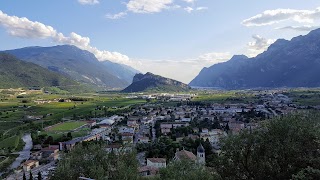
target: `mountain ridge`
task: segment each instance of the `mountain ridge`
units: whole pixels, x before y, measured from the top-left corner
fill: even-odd
[[[122,88],[126,87],[130,83],[114,74],[110,69],[97,59],[95,55],[85,50],[82,50],[75,46],[69,45],[56,45],[58,46],[46,47],[35,46],[16,49],[3,51],[3,52],[11,54],[26,62],[31,62],[53,71],[57,72],[67,77],[69,77],[81,83],[91,85],[108,89],[113,88]],[[131,77],[135,76],[131,73]],[[117,65],[118,68],[122,65]],[[128,74],[127,78],[130,77]]]
[[[121,91],[121,92],[128,93],[136,92],[151,91],[174,91],[176,92],[187,91],[191,89],[188,85],[178,81],[153,74],[149,72],[145,74],[143,74],[139,73],[134,76],[132,83],[128,87]]]
[[[48,86],[66,86],[79,85],[76,82],[57,73],[49,71],[42,67],[33,63],[21,61],[12,55],[5,53],[0,53],[0,88],[11,88],[28,87],[37,86],[41,87]]]
[[[236,63],[232,59],[223,63],[213,65],[208,68],[203,68],[197,77],[194,78],[189,84],[190,86],[209,87],[215,87],[229,89],[267,88],[290,87],[320,87],[320,80],[315,77],[320,77],[320,29],[317,29],[304,36],[295,37],[290,40],[279,39],[274,43],[264,52],[252,58],[243,58],[243,60]]]

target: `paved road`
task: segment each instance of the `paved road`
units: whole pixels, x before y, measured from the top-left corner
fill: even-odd
[[[32,173],[33,177],[39,173],[40,172],[46,171],[46,170],[54,165],[54,162],[51,162],[51,163],[44,165],[42,165],[36,168],[32,169]],[[21,172],[16,174],[15,174],[8,177],[7,176],[7,180],[23,180],[23,172]],[[29,178],[30,173],[28,172],[26,172],[25,175],[26,175],[26,179],[30,179]]]

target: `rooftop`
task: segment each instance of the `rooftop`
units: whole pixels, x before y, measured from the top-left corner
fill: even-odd
[[[146,159],[154,163],[166,163],[166,159],[164,158],[148,158]]]

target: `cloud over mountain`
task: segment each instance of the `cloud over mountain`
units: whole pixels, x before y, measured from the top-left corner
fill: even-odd
[[[31,21],[25,17],[10,16],[4,13],[0,9],[0,25],[4,27],[11,36],[23,38],[42,39],[51,38],[55,42],[65,44],[74,45],[82,49],[87,50],[92,53],[100,60],[108,60],[120,63],[127,63],[130,61],[128,56],[122,54],[118,52],[112,52],[105,50],[99,50],[98,48],[91,46],[89,37],[84,37],[72,31],[69,36],[65,36],[65,35],[59,32],[51,26],[35,21]]]
[[[262,37],[258,35],[253,35],[252,38],[256,41],[250,42],[248,44],[248,49],[249,53],[248,55],[252,57],[253,57],[261,53],[267,49],[271,44],[275,42],[275,40],[271,39],[267,39]]]

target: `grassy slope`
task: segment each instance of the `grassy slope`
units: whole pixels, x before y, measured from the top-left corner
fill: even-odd
[[[62,86],[77,85],[77,83],[59,74],[49,71],[46,69],[32,63],[28,63],[17,59],[13,56],[6,54],[0,53],[0,88],[13,88],[20,87],[41,86],[39,87],[48,86]]]

